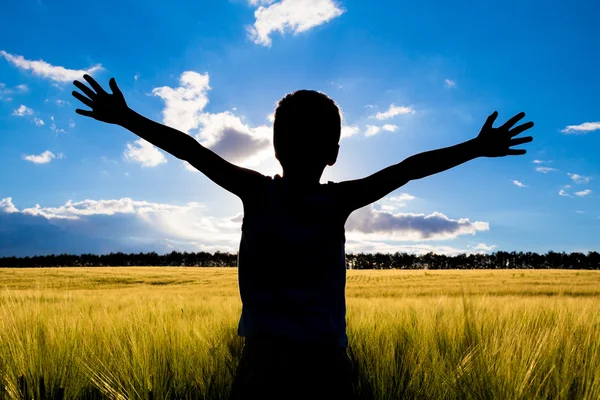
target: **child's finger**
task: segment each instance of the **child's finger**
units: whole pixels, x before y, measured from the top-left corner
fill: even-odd
[[[94,114],[93,111],[87,110],[77,109],[74,111],[78,114],[89,117],[93,117]]]
[[[90,89],[84,84],[78,81],[74,81],[73,84],[90,98],[93,99],[96,97],[96,93],[94,92]]]
[[[103,93],[105,93],[104,89],[90,76],[86,74],[83,77],[98,94]]]
[[[507,151],[507,155],[522,155],[526,154],[526,150],[522,149],[510,149]]]
[[[84,104],[91,108],[93,108],[93,101],[82,95],[78,92],[74,91],[73,90],[72,95]]]
[[[117,94],[121,96],[122,96],[122,92],[120,90],[117,85],[115,78],[111,78],[109,81],[109,85],[113,93],[113,94]]]
[[[517,114],[510,119],[504,124],[499,128],[502,129],[507,129],[507,130],[511,128],[520,120],[525,116],[525,113],[523,112]]]
[[[486,121],[483,127],[492,128],[493,124],[496,119],[498,115],[498,113],[499,112],[495,111],[486,119]]]
[[[514,146],[522,144],[531,142],[533,139],[533,137],[529,136],[527,137],[519,138],[515,139],[511,139],[509,143],[509,146]]]
[[[512,137],[516,136],[524,131],[529,129],[533,127],[535,123],[531,122],[527,122],[527,123],[520,125],[516,127],[510,131]]]

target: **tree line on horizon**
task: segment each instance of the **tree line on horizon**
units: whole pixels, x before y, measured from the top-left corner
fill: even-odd
[[[346,253],[346,265],[348,269],[577,269],[600,270],[600,253],[593,251],[587,253],[575,252],[570,253],[550,251],[544,254],[529,252],[512,252],[498,251],[493,253],[459,254],[454,256],[432,253],[419,255],[404,253]],[[121,252],[101,255],[91,254],[74,255],[70,254],[47,255],[20,257],[0,257],[0,267],[5,268],[81,267],[136,266],[221,267],[237,267],[237,254],[218,252],[212,253],[204,252],[173,252],[161,255],[155,252],[126,254]]]

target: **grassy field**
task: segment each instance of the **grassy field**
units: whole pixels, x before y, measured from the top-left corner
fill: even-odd
[[[355,368],[355,384],[361,399],[600,399],[600,271],[488,270],[484,271],[349,271],[347,289],[349,349]],[[28,398],[201,399],[226,399],[243,342],[235,335],[240,309],[236,269],[166,268],[138,268],[0,269],[0,398],[18,399],[27,386]]]

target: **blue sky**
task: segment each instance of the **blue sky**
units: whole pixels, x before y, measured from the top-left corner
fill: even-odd
[[[600,249],[600,125],[599,34],[595,17],[600,10],[599,4],[538,1],[485,2],[282,0],[180,1],[175,4],[148,0],[141,9],[126,2],[110,0],[84,7],[66,1],[24,0],[3,5],[0,26],[0,256],[68,252],[237,250],[242,202],[172,156],[159,151],[122,128],[87,119],[74,113],[79,104],[71,95],[72,81],[88,71],[104,86],[114,76],[132,109],[185,131],[227,159],[269,175],[281,173],[272,151],[270,115],[277,101],[288,92],[303,88],[320,90],[331,96],[344,111],[344,135],[337,164],[326,170],[322,182],[363,177],[418,152],[455,144],[475,137],[488,114],[498,109],[500,123],[522,110],[536,123],[526,156],[496,159],[478,159],[441,174],[409,183],[381,201],[352,215],[347,224],[347,251],[436,252],[448,254],[488,251],[587,251]]]

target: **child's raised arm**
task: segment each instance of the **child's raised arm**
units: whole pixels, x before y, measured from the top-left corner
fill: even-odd
[[[454,146],[426,152],[411,156],[400,163],[389,167],[363,179],[342,182],[337,185],[337,195],[341,206],[348,214],[357,209],[372,203],[383,197],[412,180],[418,179],[444,171],[478,157],[501,157],[509,155],[524,155],[527,150],[515,149],[511,147],[530,142],[534,139],[530,136],[519,138],[513,138],[534,126],[532,121],[513,128],[516,123],[524,117],[526,113],[518,113],[498,129],[491,126],[499,113],[495,112],[489,116],[477,137],[468,141]]]
[[[91,85],[92,89],[77,80],[73,84],[87,96],[73,90],[72,95],[93,110],[76,109],[77,113],[103,122],[120,125],[179,159],[187,161],[217,184],[242,198],[253,191],[254,185],[262,176],[258,172],[236,166],[225,160],[210,150],[204,147],[193,138],[185,133],[150,120],[130,109],[127,105],[124,97],[113,78],[108,82],[113,94],[107,93],[90,75],[84,75],[84,79]]]

